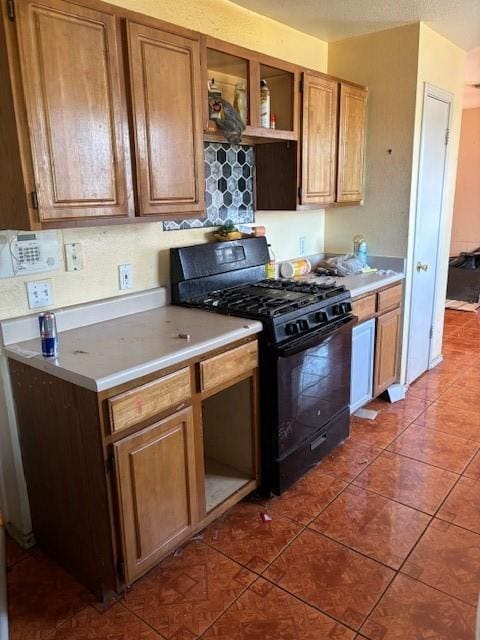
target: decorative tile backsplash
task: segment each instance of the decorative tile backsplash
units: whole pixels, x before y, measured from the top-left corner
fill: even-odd
[[[248,145],[231,145],[227,143],[205,143],[205,194],[206,218],[202,220],[197,219],[165,221],[163,225],[164,231],[219,226],[230,220],[236,223],[254,223],[253,192],[254,148]]]

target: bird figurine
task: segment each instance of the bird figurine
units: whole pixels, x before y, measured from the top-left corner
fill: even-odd
[[[242,134],[246,127],[239,114],[229,102],[221,98],[221,101],[223,109],[223,117],[215,121],[217,126],[221,128],[226,139],[231,144],[240,144]]]

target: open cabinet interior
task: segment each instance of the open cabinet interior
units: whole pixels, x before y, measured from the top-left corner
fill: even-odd
[[[255,467],[252,428],[253,420],[251,378],[238,383],[202,401],[205,475],[206,512],[210,511],[255,478]]]
[[[230,103],[233,107],[235,104],[235,92],[237,87],[244,91],[246,106],[246,113],[238,113],[245,121],[246,125],[250,124],[250,117],[248,100],[249,78],[249,63],[246,59],[227,53],[211,49],[207,49],[207,62],[208,82],[210,83],[214,80],[215,84],[221,90],[223,99]]]
[[[270,111],[271,115],[275,116],[276,124],[276,130],[293,131],[294,127],[293,114],[293,109],[294,73],[262,64],[260,64],[260,79],[266,81],[270,94]]]

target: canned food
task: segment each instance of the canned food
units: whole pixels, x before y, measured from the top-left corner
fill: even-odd
[[[280,272],[282,276],[286,278],[290,278],[307,274],[311,271],[311,264],[309,260],[305,258],[303,258],[282,263],[280,267]]]
[[[44,312],[39,314],[38,319],[39,323],[42,351],[43,357],[56,357],[58,354],[58,338],[55,313],[51,312]]]

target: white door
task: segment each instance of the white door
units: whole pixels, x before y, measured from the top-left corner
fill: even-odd
[[[411,383],[429,368],[437,269],[437,263],[442,212],[451,103],[451,95],[426,84],[424,99],[420,153],[416,216],[411,300],[407,363],[407,382]]]

